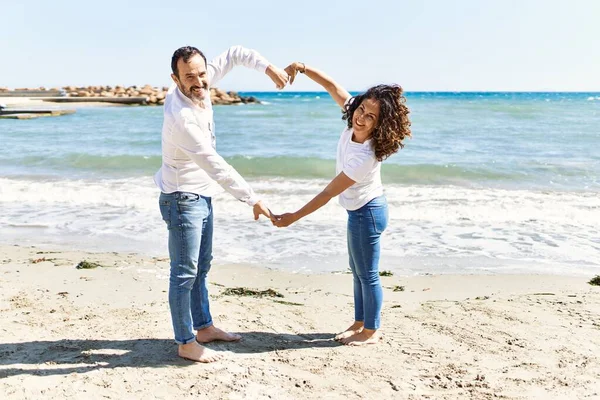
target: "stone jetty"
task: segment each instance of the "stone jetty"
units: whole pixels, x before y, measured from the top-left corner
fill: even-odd
[[[11,90],[7,88],[0,88],[0,97],[29,97],[51,102],[102,102],[126,104],[151,105],[163,105],[169,87],[154,87],[147,84],[143,86],[89,86],[85,87],[69,86],[47,89],[43,87],[37,88],[22,88]],[[244,97],[233,91],[226,92],[217,88],[211,88],[210,91],[212,103],[216,105],[228,105],[252,103],[260,103],[255,97]]]

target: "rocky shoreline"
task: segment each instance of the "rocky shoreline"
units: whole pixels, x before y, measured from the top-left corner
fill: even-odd
[[[67,86],[60,88],[55,88],[47,89],[43,87],[37,88],[20,88],[12,90],[5,88],[0,88],[0,97],[16,97],[47,98],[52,97],[88,99],[95,98],[101,98],[104,100],[114,98],[116,102],[122,102],[117,99],[134,98],[139,99],[138,105],[163,105],[169,87],[154,87],[147,84],[143,86],[89,86],[85,87],[73,86]],[[229,105],[253,103],[259,103],[259,100],[252,96],[247,97],[241,96],[236,92],[232,91],[227,92],[217,88],[210,88],[211,101],[215,105]]]

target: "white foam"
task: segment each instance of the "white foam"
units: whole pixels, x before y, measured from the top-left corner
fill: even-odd
[[[390,223],[382,241],[383,257],[387,269],[407,272],[424,271],[434,272],[500,269],[508,265],[535,264],[558,270],[581,271],[600,270],[600,197],[595,192],[549,192],[518,190],[480,189],[446,186],[407,186],[387,185],[386,193],[390,208]],[[50,182],[0,178],[0,226],[3,242],[72,245],[91,250],[136,252],[163,256],[167,254],[166,242],[167,232],[158,210],[158,192],[149,176],[132,179],[91,181],[59,180]],[[253,221],[251,208],[226,194],[214,197],[215,223],[215,261],[219,263],[253,263],[278,266],[291,266],[297,270],[341,270],[346,266],[346,212],[334,200],[315,213],[286,229],[276,229],[267,220]],[[297,210],[326,186],[327,180],[268,180],[250,181],[254,189],[262,195],[273,212],[280,213]],[[478,266],[461,260],[483,260]],[[421,260],[437,260],[426,264]]]

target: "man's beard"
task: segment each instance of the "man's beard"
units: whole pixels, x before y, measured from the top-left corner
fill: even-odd
[[[208,90],[208,86],[206,85],[202,85],[204,86],[191,86],[191,87],[187,89],[182,87],[181,89],[182,93],[196,104],[199,105],[203,104],[203,102]],[[200,88],[204,89],[204,95],[195,95],[193,91],[195,89],[200,89]]]

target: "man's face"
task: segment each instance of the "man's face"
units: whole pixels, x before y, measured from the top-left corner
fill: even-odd
[[[182,93],[196,104],[201,105],[208,92],[208,78],[206,68],[206,64],[204,60],[199,54],[195,54],[186,62],[181,58],[177,61],[178,76],[172,73],[171,76],[179,88]]]

